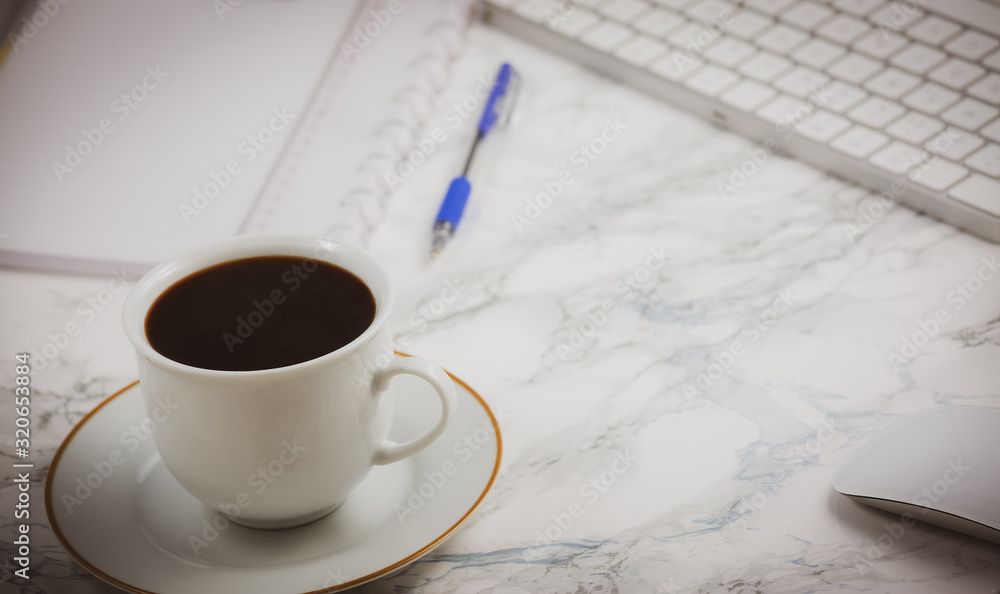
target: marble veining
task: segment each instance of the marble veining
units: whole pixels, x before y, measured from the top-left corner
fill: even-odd
[[[474,517],[442,546],[402,571],[359,588],[364,592],[624,592],[686,593],[858,592],[995,594],[1000,592],[1000,547],[931,526],[895,527],[898,517],[854,504],[832,490],[831,479],[842,463],[868,439],[901,415],[937,406],[1000,406],[1000,280],[986,281],[960,308],[948,297],[1000,249],[901,206],[873,207],[873,197],[849,183],[775,153],[733,194],[722,196],[717,187],[754,149],[754,144],[482,25],[476,25],[435,107],[439,116],[426,127],[447,126],[442,116],[504,58],[523,71],[527,91],[516,120],[477,172],[467,218],[440,260],[428,264],[429,225],[447,183],[463,159],[473,122],[454,134],[401,185],[367,246],[387,267],[397,291],[393,322],[399,348],[435,360],[474,387],[503,418],[504,460],[497,483]],[[69,321],[83,328],[33,380],[33,576],[23,592],[111,592],[72,561],[52,536],[41,503],[43,472],[66,433],[100,400],[135,379],[135,364],[119,324],[122,294],[91,320],[78,309],[109,280],[0,271],[4,324],[1,354],[41,348]],[[889,359],[941,308],[949,321],[903,362]],[[3,470],[0,542],[7,557],[12,536],[12,472]],[[579,151],[611,126],[618,132],[592,160]],[[10,393],[14,363],[0,367],[0,386]],[[12,439],[5,429],[0,455],[13,462]],[[13,412],[3,407],[0,423],[12,427]]]

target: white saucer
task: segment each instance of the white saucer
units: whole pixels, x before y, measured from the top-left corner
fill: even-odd
[[[286,530],[257,530],[230,523],[185,492],[163,466],[151,438],[141,441],[129,431],[134,426],[138,435],[156,425],[148,419],[137,382],[108,398],[91,412],[71,431],[54,456],[45,485],[46,510],[54,533],[72,557],[95,576],[128,592],[193,593],[241,592],[294,593],[340,591],[386,575],[409,564],[436,548],[465,522],[488,493],[499,471],[502,448],[498,422],[482,398],[455,376],[458,407],[445,433],[420,453],[392,465],[377,467],[335,512],[310,524]],[[392,380],[388,395],[395,397],[396,411],[390,438],[401,442],[422,434],[437,421],[437,396],[427,384],[411,376],[398,376]],[[213,534],[207,526],[214,520],[222,529]]]

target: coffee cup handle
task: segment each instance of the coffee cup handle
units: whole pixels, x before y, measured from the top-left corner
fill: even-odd
[[[440,367],[424,359],[416,357],[406,357],[396,354],[392,362],[384,369],[376,373],[372,385],[373,393],[380,393],[386,389],[391,378],[401,374],[410,374],[421,378],[433,387],[439,396],[442,408],[441,417],[434,428],[422,436],[400,444],[389,441],[384,442],[376,451],[373,460],[373,464],[382,465],[393,463],[414,454],[428,445],[441,435],[452,418],[456,405],[456,395],[453,381]]]

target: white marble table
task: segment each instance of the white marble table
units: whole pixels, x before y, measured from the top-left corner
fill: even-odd
[[[473,519],[447,543],[402,572],[362,587],[363,592],[938,592],[987,594],[1000,592],[1000,547],[925,525],[896,529],[897,516],[853,504],[832,490],[831,479],[840,465],[865,441],[899,416],[937,406],[1000,405],[1000,279],[970,285],[979,291],[959,300],[956,286],[969,285],[985,259],[1000,258],[1000,249],[903,207],[877,208],[868,193],[802,164],[774,155],[735,194],[723,199],[716,185],[748,158],[749,142],[488,28],[476,25],[436,108],[449,137],[400,187],[369,246],[397,283],[395,327],[411,352],[433,359],[472,385],[505,417],[503,469],[493,490]],[[35,362],[33,416],[33,578],[23,592],[111,592],[69,558],[49,530],[41,502],[45,467],[72,426],[98,402],[136,378],[135,364],[118,319],[124,298],[111,279],[65,277],[0,270],[0,357],[0,387],[12,393],[15,352],[41,349],[70,321],[82,329],[43,369]],[[426,263],[427,223],[465,152],[471,120],[452,130],[445,111],[474,92],[478,77],[491,75],[500,59],[510,60],[524,73],[527,93],[517,120],[481,175],[465,221],[449,250],[431,267]],[[0,545],[6,558],[13,535],[13,407],[0,407],[3,458]],[[888,360],[940,308],[949,314],[936,335],[903,362]],[[536,196],[563,173],[562,190],[550,203]],[[450,305],[441,297],[449,283],[460,289]],[[593,141],[593,159],[581,155],[579,145]]]

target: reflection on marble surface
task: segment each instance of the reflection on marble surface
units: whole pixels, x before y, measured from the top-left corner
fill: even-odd
[[[400,187],[368,247],[387,267],[398,291],[393,325],[403,349],[434,360],[464,379],[506,416],[502,475],[475,517],[443,546],[397,574],[361,587],[364,592],[961,592],[1000,593],[1000,548],[925,524],[901,527],[898,517],[849,502],[830,487],[833,474],[860,445],[900,415],[937,406],[1000,405],[1000,280],[970,281],[1000,256],[1000,249],[904,207],[875,208],[870,194],[803,164],[773,154],[734,194],[721,195],[717,184],[748,158],[751,143],[488,28],[477,26],[436,107],[449,138]],[[23,592],[109,592],[68,557],[49,531],[41,502],[43,472],[59,443],[85,412],[135,377],[133,356],[119,326],[122,295],[115,295],[92,318],[83,311],[110,281],[3,271],[0,292],[4,322],[0,353],[43,348],[70,321],[82,329],[33,380],[33,579]],[[523,106],[507,135],[490,147],[463,225],[439,261],[428,264],[429,222],[471,139],[471,118],[454,129],[445,117],[502,58],[521,69],[526,83]],[[3,472],[0,538],[7,556],[13,535],[13,475]],[[948,316],[926,341],[918,334],[940,309]],[[13,362],[0,368],[0,386],[11,391]],[[14,462],[12,437],[5,429],[2,455]],[[12,427],[13,411],[4,406],[0,423]]]

